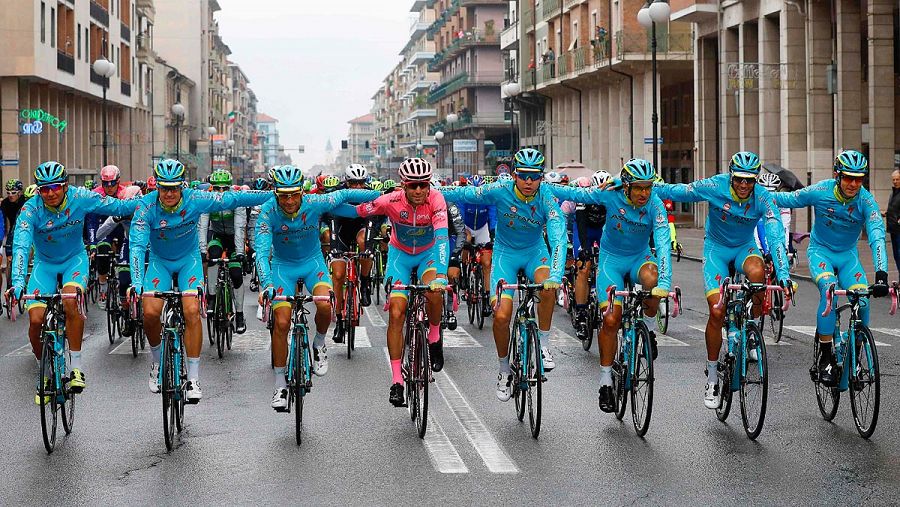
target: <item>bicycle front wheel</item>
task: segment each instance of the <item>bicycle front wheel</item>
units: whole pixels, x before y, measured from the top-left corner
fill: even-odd
[[[627,405],[627,392],[624,387],[628,382],[630,375],[630,370],[625,357],[624,348],[624,332],[621,328],[617,335],[617,357],[614,361],[612,374],[613,378],[613,386],[616,397],[616,406],[615,415],[617,419],[621,421],[624,417]],[[598,340],[598,348],[599,346],[599,338]]]
[[[304,337],[305,329],[301,328],[294,331],[292,338],[292,374],[293,383],[291,387],[291,396],[295,404],[294,410],[295,414],[295,437],[298,447],[302,442],[302,431],[304,400],[307,390],[307,373],[310,366],[308,348],[305,342]]]
[[[829,386],[819,381],[818,365],[821,352],[818,337],[813,340],[814,346],[814,364],[811,370],[816,393],[818,407],[822,416],[825,421],[832,421],[836,414],[840,401],[840,391],[835,387]]]
[[[532,437],[536,439],[541,431],[542,399],[543,368],[539,336],[536,323],[530,322],[527,327],[528,351],[526,361],[527,401],[530,427]]]
[[[472,286],[475,293],[475,299],[476,303],[475,308],[475,317],[479,331],[483,329],[485,317],[484,314],[484,305],[489,304],[489,300],[485,302],[483,290],[483,270],[480,264],[476,271]]]
[[[56,379],[56,372],[53,347],[54,333],[44,332],[40,368],[40,374],[37,391],[40,402],[41,424],[43,441],[48,454],[52,453],[55,447],[57,426],[57,416],[59,409]]]
[[[637,321],[635,328],[635,353],[634,372],[632,377],[631,392],[633,424],[638,435],[643,437],[648,430],[652,413],[654,380],[654,372],[652,352],[648,329],[643,322]]]
[[[160,367],[162,374],[162,382],[160,387],[161,393],[164,438],[167,450],[171,451],[174,447],[175,411],[174,406],[175,402],[175,383],[174,360],[174,352],[172,346],[172,338],[170,332],[165,332],[164,352],[161,357],[161,362]]]
[[[735,365],[735,360],[734,356],[728,353],[727,336],[727,329],[723,329],[723,342],[717,366],[717,374],[720,393],[720,399],[718,408],[716,410],[716,416],[721,422],[725,422],[729,416],[733,399],[732,382]]]
[[[767,405],[768,383],[767,357],[765,340],[755,322],[751,320],[746,323],[746,350],[741,354],[744,367],[746,371],[741,380],[740,387],[740,398],[742,421],[746,434],[751,440],[755,440],[761,432],[765,418]],[[755,350],[758,358],[755,362],[750,360],[750,353]]]
[[[351,359],[353,350],[355,350],[355,336],[356,330],[354,321],[358,320],[358,290],[355,283],[347,283],[347,295],[346,308],[348,309],[346,317],[346,334],[347,358]]]
[[[412,377],[415,390],[415,403],[417,410],[415,421],[417,430],[417,434],[420,439],[424,438],[427,428],[428,406],[428,385],[430,382],[431,370],[428,346],[427,341],[427,328],[424,322],[417,323],[415,354],[413,361]]]
[[[856,331],[856,349],[853,354],[856,360],[855,371],[851,370],[849,384],[852,412],[857,430],[862,437],[868,439],[874,432],[877,424],[880,406],[880,372],[878,356],[874,340],[868,327],[864,325],[858,325]],[[846,367],[853,367],[849,363]]]

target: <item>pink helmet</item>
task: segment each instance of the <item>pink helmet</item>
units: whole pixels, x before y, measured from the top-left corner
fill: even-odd
[[[147,183],[146,181],[148,191],[151,191],[156,190],[157,186],[157,181],[155,177],[156,176],[151,176],[147,179]]]
[[[114,181],[119,180],[120,176],[120,171],[118,167],[114,165],[107,165],[101,169],[100,173],[100,177],[101,181]]]
[[[590,187],[592,183],[591,184],[591,179],[587,177],[579,177],[579,178],[575,180],[576,185],[580,187]]]
[[[123,199],[128,199],[136,197],[141,195],[141,188],[137,186],[132,185],[125,188],[123,195]]]

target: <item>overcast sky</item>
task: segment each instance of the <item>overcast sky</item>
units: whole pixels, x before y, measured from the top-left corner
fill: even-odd
[[[231,60],[240,65],[250,80],[250,85],[259,100],[258,110],[278,119],[281,142],[285,147],[306,146],[306,155],[299,156],[293,151],[294,162],[304,168],[324,161],[326,141],[330,138],[336,151],[340,149],[340,140],[346,138],[349,126],[346,121],[370,112],[373,96],[383,79],[400,59],[399,53],[408,40],[412,0],[219,0],[222,10],[216,14],[222,38],[232,51]]]

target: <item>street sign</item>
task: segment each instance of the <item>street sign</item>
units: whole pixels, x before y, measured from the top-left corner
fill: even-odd
[[[487,156],[490,158],[494,158],[509,157],[511,156],[511,152],[508,150],[492,150],[490,151],[489,151]]]
[[[453,151],[459,153],[473,153],[478,151],[478,141],[474,139],[453,139]]]
[[[497,166],[496,170],[497,174],[509,173],[510,171],[510,167],[506,164],[501,163]]]
[[[19,164],[19,160],[17,159],[0,159],[0,167],[7,166],[18,166]]]
[[[648,145],[653,144],[653,138],[651,137],[645,137],[644,140],[644,144]],[[663,139],[664,138],[661,137],[657,138],[657,144],[663,144]]]

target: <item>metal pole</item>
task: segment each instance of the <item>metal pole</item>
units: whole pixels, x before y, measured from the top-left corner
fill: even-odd
[[[652,116],[653,154],[653,165],[659,174],[661,170],[659,166],[658,151],[658,124],[657,101],[657,47],[656,24],[654,21],[652,24],[651,48],[652,56]]]
[[[181,122],[180,117],[177,117],[175,124],[176,149],[176,160],[180,160],[180,124]]]
[[[457,179],[457,175],[455,169],[455,150],[453,144],[453,138],[450,142],[451,158],[451,172],[453,179]],[[454,124],[450,123],[450,130],[453,131],[453,125]]]
[[[107,113],[107,87],[109,78],[105,78],[103,89],[102,104],[102,127],[103,131],[102,150],[102,165],[104,166],[108,165],[107,150],[108,152]]]

